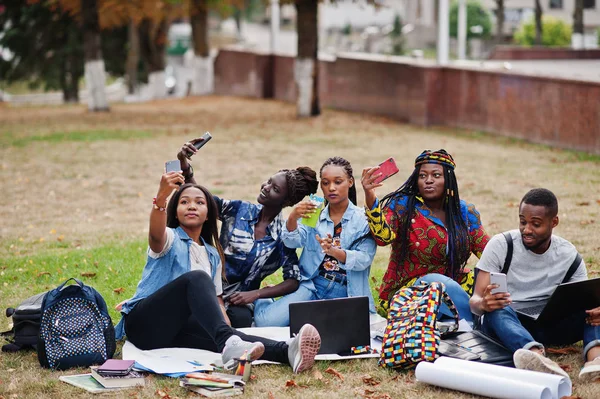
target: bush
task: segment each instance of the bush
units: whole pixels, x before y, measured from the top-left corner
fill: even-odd
[[[484,37],[485,38],[490,36],[492,24],[490,14],[487,10],[481,3],[479,0],[467,0],[467,39]],[[450,30],[450,36],[455,38],[457,37],[458,23],[458,1],[453,1],[451,5],[449,18]],[[481,33],[475,33],[471,32],[471,28],[475,26],[481,26],[482,30]]]
[[[542,18],[542,26],[543,30],[542,35],[542,45],[547,46],[569,46],[571,42],[572,29],[570,25],[563,21],[554,17],[544,15]],[[531,46],[535,45],[535,19],[531,18],[523,23],[521,25],[514,35],[514,42],[517,44],[527,46]]]

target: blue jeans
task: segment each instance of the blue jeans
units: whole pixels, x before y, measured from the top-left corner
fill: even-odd
[[[446,276],[436,273],[432,273],[424,276],[415,281],[414,285],[425,283],[440,282],[444,284],[446,288],[446,291],[452,300],[459,314],[459,319],[465,319],[467,322],[472,323],[473,319],[469,304],[469,296],[457,282]],[[439,312],[443,315],[452,317],[452,314],[446,305],[442,302]]]
[[[588,325],[585,321],[586,313],[582,311],[574,313],[566,318],[554,323],[550,326],[539,325],[526,317],[521,317],[510,307],[489,312],[484,315],[482,328],[485,333],[499,339],[507,348],[513,352],[520,348],[529,349],[533,347],[538,347],[542,348],[546,345],[568,345],[583,340],[584,348],[583,354],[585,361],[587,353],[591,348],[600,345],[600,327]]]
[[[254,322],[257,327],[276,326],[289,326],[290,322],[289,317],[289,304],[302,301],[308,301],[320,299],[330,299],[347,297],[347,285],[325,279],[321,276],[317,276],[312,281],[317,291],[308,288],[309,282],[305,281],[301,283],[296,291],[286,295],[277,300],[270,299],[260,299],[255,301]]]

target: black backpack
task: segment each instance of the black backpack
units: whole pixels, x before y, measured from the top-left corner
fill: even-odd
[[[44,367],[61,370],[73,367],[88,367],[94,364],[101,364],[113,356],[116,348],[115,331],[104,300],[98,291],[76,279],[69,279],[55,289],[48,292],[44,297],[41,308],[42,312],[37,350],[39,363]],[[66,285],[71,280],[77,283],[73,285]]]
[[[41,310],[42,302],[47,292],[43,292],[26,299],[15,308],[7,308],[6,313],[7,318],[12,316],[13,324],[13,329],[0,334],[7,338],[11,342],[2,346],[2,352],[16,352],[22,349],[36,349],[39,333],[41,318]]]

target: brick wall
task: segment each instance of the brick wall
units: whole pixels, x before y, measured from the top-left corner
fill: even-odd
[[[581,82],[563,79],[519,75],[513,72],[505,73],[440,67],[424,61],[415,62],[395,57],[371,56],[340,56],[335,60],[320,60],[319,85],[321,106],[354,112],[382,115],[401,121],[424,126],[438,125],[486,131],[559,147],[576,149],[600,154],[600,83]],[[293,57],[263,55],[222,49],[215,63],[215,94],[271,98],[293,103],[296,99]]]

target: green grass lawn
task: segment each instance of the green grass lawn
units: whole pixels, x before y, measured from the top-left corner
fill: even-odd
[[[296,120],[294,106],[277,102],[221,97],[208,97],[130,105],[115,104],[110,113],[90,114],[82,107],[0,107],[0,213],[0,311],[29,296],[54,287],[73,276],[96,288],[105,298],[115,325],[120,317],[112,307],[133,295],[146,259],[148,217],[165,161],[173,159],[181,144],[209,129],[215,138],[193,160],[196,178],[221,197],[255,201],[261,182],[280,169],[306,165],[318,170],[325,159],[336,154],[350,160],[358,179],[362,169],[394,155],[401,171],[381,188],[382,195],[398,187],[412,170],[415,156],[426,148],[445,148],[455,157],[461,198],[476,204],[489,235],[518,227],[517,206],[524,193],[534,187],[548,187],[558,195],[561,221],[556,233],[572,241],[583,255],[591,277],[598,276],[600,226],[597,221],[600,210],[600,175],[597,156],[549,148],[476,132],[441,129],[424,129],[381,118],[326,110],[318,119]],[[258,366],[252,369],[256,378],[248,386],[246,397],[277,398],[470,398],[474,396],[419,384],[411,372],[397,372],[379,368],[375,359],[340,362],[318,362],[313,371],[295,377],[286,366]],[[0,354],[0,398],[90,397],[85,392],[58,381],[59,374],[86,372],[82,369],[57,372],[41,369],[33,351],[16,354]],[[107,397],[130,398],[191,397],[174,379],[150,375],[144,388],[110,393]],[[600,384],[579,385],[576,376],[582,363],[579,355],[553,355],[553,359],[568,368],[574,382],[576,395],[582,398],[600,398]],[[379,248],[371,273],[371,288],[379,285],[387,264],[389,248]],[[0,316],[0,331],[9,328],[9,319]],[[264,283],[278,283],[281,277],[277,272]],[[344,379],[327,372],[328,367],[339,371]],[[359,206],[364,200],[359,188]]]

